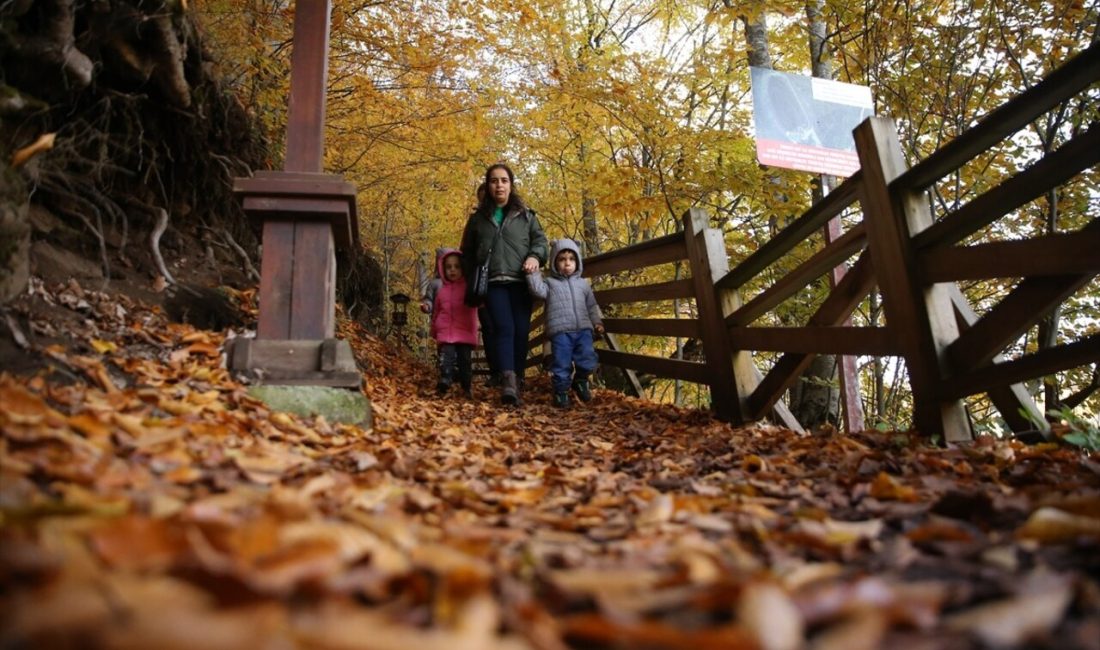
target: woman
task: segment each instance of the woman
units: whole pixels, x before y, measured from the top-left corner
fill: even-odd
[[[488,294],[485,302],[492,325],[493,344],[488,346],[496,356],[496,365],[501,374],[501,401],[506,404],[519,404],[519,379],[524,371],[527,355],[533,299],[527,289],[525,275],[539,269],[547,257],[547,239],[533,211],[528,209],[514,188],[514,174],[506,164],[498,163],[487,168],[484,180],[486,191],[477,209],[467,222],[461,248],[468,278],[473,278],[475,269],[488,259],[490,272]]]

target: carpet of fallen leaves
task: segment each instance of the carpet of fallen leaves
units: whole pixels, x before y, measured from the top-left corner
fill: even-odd
[[[546,380],[533,378],[522,409],[498,408],[488,388],[477,386],[475,401],[434,397],[431,371],[345,322],[339,335],[352,343],[364,370],[376,421],[370,430],[271,412],[228,376],[220,352],[224,335],[167,322],[156,308],[71,285],[35,288],[35,299],[80,315],[63,333],[51,319],[29,317],[35,333],[64,337],[70,342],[39,350],[51,367],[33,376],[0,375],[0,647],[425,649],[598,648],[953,648],[1014,647],[1097,648],[1100,642],[1100,464],[1071,448],[988,439],[943,450],[901,433],[799,435],[769,426],[732,428],[699,412],[648,403],[598,389],[594,402],[563,412],[546,405]]]

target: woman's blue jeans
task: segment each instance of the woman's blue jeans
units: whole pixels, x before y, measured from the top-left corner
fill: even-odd
[[[502,283],[490,283],[486,301],[493,327],[495,339],[494,344],[489,347],[496,353],[497,369],[502,372],[513,371],[522,377],[528,353],[528,342],[533,304],[533,299],[525,282],[504,282]]]

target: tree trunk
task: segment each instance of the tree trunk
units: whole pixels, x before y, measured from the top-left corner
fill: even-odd
[[[791,388],[791,410],[799,423],[808,429],[827,423],[837,425],[840,404],[836,357],[831,355],[817,355],[796,384]]]
[[[854,357],[837,356],[834,360],[834,374],[828,381],[838,383],[840,393],[836,408],[844,408],[844,429],[850,432],[864,429],[863,416],[859,396],[858,374],[856,370]],[[827,28],[823,16],[824,0],[808,0],[805,7],[808,29],[808,43],[813,77],[832,80],[836,73],[828,58],[827,41]],[[813,186],[811,199],[815,204],[823,200],[827,192],[835,186],[836,180],[834,176],[821,175]],[[841,226],[839,217],[833,217],[825,227],[824,237],[827,245],[833,242],[840,234]],[[846,272],[846,263],[830,271],[830,288],[834,288]],[[840,410],[829,410],[826,419],[830,422],[840,422]],[[817,423],[799,421],[806,427]],[[792,409],[797,414],[801,409],[792,404]],[[845,325],[850,324],[850,320],[846,320]],[[808,372],[815,371],[812,366]]]
[[[751,20],[745,16],[741,17],[744,28],[745,37],[749,48],[748,57],[750,66],[760,67],[769,69],[773,68],[769,48],[766,15],[762,12]],[[731,3],[727,0],[726,5],[731,7]]]
[[[596,211],[596,200],[589,195],[586,184],[582,183],[581,199],[584,254],[588,258],[601,253]],[[579,149],[580,168],[582,173],[587,173],[587,162],[588,154],[586,145],[582,142]]]

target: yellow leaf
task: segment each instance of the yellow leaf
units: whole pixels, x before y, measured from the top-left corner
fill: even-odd
[[[914,489],[898,482],[888,474],[884,472],[880,472],[870,486],[870,495],[876,499],[885,500],[894,500],[910,502],[915,501],[919,498]]]
[[[96,339],[91,339],[90,344],[95,350],[101,354],[113,353],[117,351],[117,346],[112,342]]]

